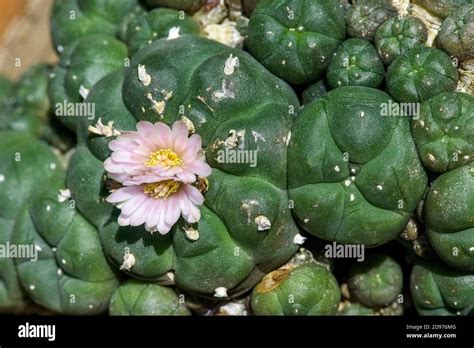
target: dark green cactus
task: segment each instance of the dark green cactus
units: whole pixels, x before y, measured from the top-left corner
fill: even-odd
[[[12,235],[15,221],[23,206],[30,198],[33,192],[42,187],[57,171],[59,167],[58,159],[46,145],[25,133],[1,131],[0,136],[0,243],[7,250],[7,242],[16,245],[12,241]],[[0,257],[0,311],[21,311],[25,306],[25,299],[18,275],[14,257]],[[29,261],[32,265],[34,262]]]
[[[437,173],[442,173],[462,166],[473,161],[474,157],[474,97],[468,94],[451,92],[453,93],[442,93],[423,103],[422,103],[419,116],[414,118],[411,123],[412,133],[421,159],[424,165],[431,171]]]
[[[340,299],[340,293],[337,281],[330,271],[324,267],[316,264],[309,263],[295,267],[291,266],[281,268],[266,275],[262,280],[254,289],[252,293],[251,305],[254,314],[259,315],[336,315]]]
[[[442,0],[412,0],[411,2],[420,6],[424,8],[432,14],[443,19],[447,17],[455,10],[464,5],[469,4],[473,4],[474,0],[448,0],[450,1]]]
[[[428,33],[425,25],[419,18],[408,16],[406,17],[399,17],[389,19],[380,26],[375,35],[375,44],[380,56],[386,65],[390,65],[393,61],[396,58],[410,49],[420,45],[425,45],[428,38]]]
[[[349,270],[348,283],[351,297],[362,304],[371,308],[376,308],[385,307],[396,300],[401,293],[403,286],[403,275],[401,267],[395,260],[388,256],[380,254],[371,254],[362,262],[354,262]]]
[[[303,104],[308,104],[313,101],[318,100],[325,96],[327,94],[328,90],[329,89],[324,80],[321,80],[307,87],[302,94],[302,98]]]
[[[347,301],[341,303],[338,313],[339,316],[374,316],[376,312],[371,308],[366,307],[358,303],[354,303]]]
[[[83,100],[87,96],[88,92],[99,80],[111,72],[122,69],[128,62],[128,58],[127,47],[121,42],[111,36],[99,35],[88,35],[68,45],[62,55],[58,66],[55,67],[51,75],[51,79],[49,87],[49,95],[53,109],[59,121],[71,130],[75,131],[77,120],[83,117],[93,118],[95,115],[80,115],[76,114],[75,109]],[[68,112],[68,107],[72,107],[73,113]]]
[[[392,97],[399,102],[421,102],[429,99],[434,96],[443,92],[454,91],[457,85],[458,79],[458,73],[449,56],[444,52],[438,49],[426,47],[415,47],[402,54],[394,60],[387,70],[387,88]]]
[[[29,297],[39,304],[55,312],[66,314],[86,314],[90,315],[103,313],[107,309],[113,292],[118,285],[118,281],[114,272],[108,263],[102,249],[97,229],[93,226],[75,210],[73,201],[63,200],[58,197],[61,189],[65,189],[65,175],[57,175],[34,193],[30,201],[22,209],[15,223],[12,241],[16,244],[33,244],[39,247],[38,262],[32,262],[27,259],[17,259],[18,274],[22,284]]]
[[[353,38],[345,41],[336,51],[330,62],[327,72],[327,79],[329,86],[333,89],[344,86],[361,86],[377,88],[382,84],[385,73],[384,66],[374,46],[366,40]]]
[[[7,99],[9,98],[12,92],[13,88],[13,84],[11,80],[6,77],[2,75],[0,75],[0,103],[4,104],[3,103],[8,101]]]
[[[184,300],[180,299],[172,289],[152,283],[144,282],[136,280],[128,280],[120,285],[114,293],[110,301],[109,314],[115,316],[173,316],[184,316],[191,314],[184,304]]]
[[[458,315],[474,315],[474,273],[458,270],[438,261],[422,261],[415,265],[412,271],[410,281],[410,289],[412,298],[419,315],[439,316]]]
[[[200,28],[198,23],[191,17],[178,11],[170,9],[155,9],[130,21],[124,39],[128,46],[131,57],[140,49],[158,39],[163,38],[173,39],[183,34],[199,34]]]
[[[248,46],[251,53],[266,67],[276,75],[288,82],[298,84],[315,81],[323,76],[332,55],[345,38],[346,32],[345,20],[338,0],[316,0],[307,2],[295,0],[261,0],[252,14],[248,29]]]
[[[124,1],[110,0],[55,0],[52,10],[51,21],[51,30],[53,43],[57,51],[62,54],[67,45],[85,36],[98,34],[115,36],[119,34],[128,21],[141,11],[137,0],[128,0]]]
[[[95,104],[97,116],[105,125],[112,121],[116,130],[135,130],[138,120],[160,121],[170,124],[181,119],[188,127],[201,136],[208,162],[213,169],[199,223],[191,225],[180,220],[168,235],[151,234],[142,227],[120,227],[117,222],[117,210],[103,200],[107,194],[103,161],[111,154],[106,144],[114,138],[81,132],[79,136],[89,147],[79,146],[70,164],[68,183],[80,212],[99,229],[104,249],[113,262],[129,274],[137,278],[160,279],[173,270],[177,285],[190,292],[206,296],[231,296],[247,290],[259,281],[263,274],[285,263],[296,251],[298,246],[294,241],[298,231],[291,217],[286,187],[286,148],[294,111],[299,109],[297,97],[286,84],[270,74],[248,54],[190,34],[173,40],[156,41],[133,57],[130,68],[108,75],[92,89],[86,101]],[[258,165],[220,162],[219,151],[240,148],[258,151]],[[123,262],[126,253],[132,254],[134,261],[132,267]],[[93,127],[96,121],[83,119],[86,124]]]
[[[474,167],[471,165],[467,165],[448,172],[437,178],[431,187],[426,200],[424,208],[427,231],[431,244],[438,255],[447,263],[457,268],[469,271],[474,271],[474,223],[473,219],[474,213]]]
[[[474,59],[474,4],[463,6],[454,11],[449,17],[444,20],[437,37],[437,43],[438,47],[446,51],[447,53],[456,58],[461,62],[470,59]]]
[[[178,10],[183,10],[188,12],[193,13],[197,11],[209,1],[207,0],[146,0],[147,4],[152,7],[167,7]]]
[[[411,136],[407,117],[393,117],[382,112],[393,101],[385,92],[365,87],[341,87],[330,92],[320,101],[307,105],[299,115],[293,127],[288,156],[290,197],[294,202],[294,215],[302,227],[312,234],[324,239],[345,243],[365,244],[367,246],[376,246],[394,239],[402,231],[423,195],[427,184],[427,177],[419,161],[415,146]]]
[[[387,20],[398,15],[397,11],[388,0],[357,0],[349,9],[346,16],[347,22],[347,30],[350,37],[365,39],[371,41],[373,41],[377,29]]]

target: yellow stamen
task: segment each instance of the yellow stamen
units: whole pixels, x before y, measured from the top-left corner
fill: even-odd
[[[181,182],[172,180],[167,180],[161,182],[146,184],[143,187],[143,192],[147,195],[154,198],[159,199],[165,199],[172,194],[177,192],[181,186]]]
[[[180,166],[183,162],[181,158],[177,153],[170,149],[161,149],[151,153],[147,160],[143,163],[148,167],[153,167],[159,165],[162,167],[168,168],[169,167]]]

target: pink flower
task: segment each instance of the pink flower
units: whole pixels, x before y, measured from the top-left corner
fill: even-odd
[[[142,121],[137,124],[137,131],[123,133],[109,143],[109,148],[113,151],[111,157],[104,162],[104,166],[110,178],[121,183],[125,186],[117,190],[107,197],[107,201],[116,205],[121,211],[118,222],[122,226],[139,226],[145,223],[145,228],[150,231],[158,230],[162,234],[167,234],[181,216],[189,223],[196,223],[200,218],[199,205],[203,204],[204,198],[199,190],[190,184],[197,180],[197,176],[206,177],[211,173],[211,168],[204,161],[204,157],[201,150],[201,137],[195,134],[188,138],[188,129],[182,122],[174,122],[172,130],[162,122],[153,123]]]
[[[203,204],[204,198],[196,187],[176,181],[170,179],[155,183],[124,187],[117,190],[107,197],[108,203],[115,203],[121,211],[118,221],[119,225],[124,226],[139,226],[145,223],[145,228],[150,231],[158,230],[162,234],[167,234],[179,218],[181,214],[187,222],[192,223],[199,221],[200,217],[200,211],[198,206]]]
[[[171,130],[166,124],[159,122],[153,124],[146,121],[140,121],[137,125],[137,131],[123,133],[109,143],[109,148],[113,151],[111,157],[104,162],[104,166],[110,177],[126,186],[157,182],[156,177],[172,177],[184,183],[192,183],[196,181],[196,175],[203,177],[210,176],[211,168],[204,161],[204,156],[201,149],[202,145],[200,136],[195,134],[188,138],[188,129],[180,120],[174,123]]]

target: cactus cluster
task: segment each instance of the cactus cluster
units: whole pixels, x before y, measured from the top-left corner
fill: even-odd
[[[16,83],[0,76],[0,312],[29,313],[40,308],[56,314],[133,316],[242,315],[473,315],[474,299],[474,96],[465,92],[473,89],[473,1],[401,1],[195,0],[55,0],[51,14],[51,36],[59,60],[55,66],[40,65],[30,68]]]

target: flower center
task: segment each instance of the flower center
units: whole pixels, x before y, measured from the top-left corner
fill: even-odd
[[[182,164],[182,159],[177,153],[170,149],[160,149],[160,150],[152,152],[147,159],[144,164],[148,167],[154,167],[158,165],[165,168],[170,167],[178,166]]]
[[[161,182],[145,184],[143,187],[143,192],[147,195],[154,198],[159,199],[165,199],[172,194],[177,192],[181,186],[181,182],[172,180],[166,180]]]

